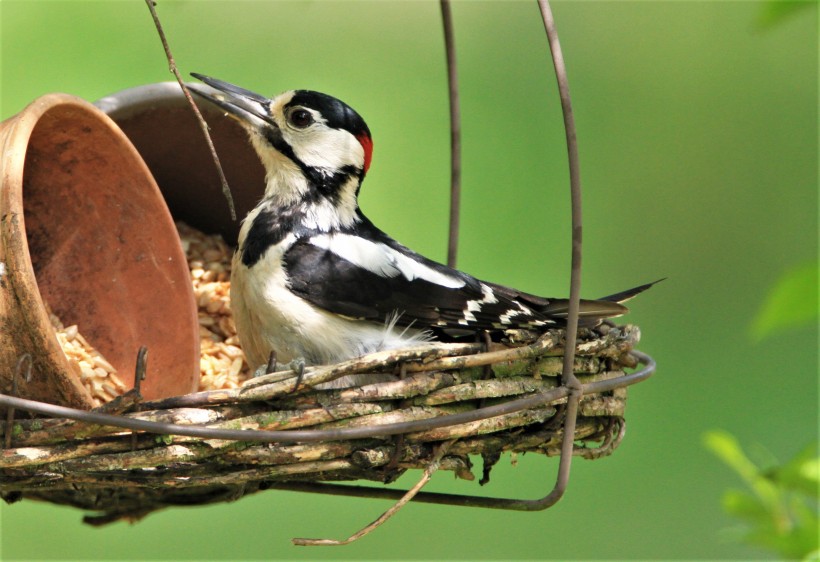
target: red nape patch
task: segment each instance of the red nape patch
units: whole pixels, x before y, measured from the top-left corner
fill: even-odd
[[[365,132],[356,136],[357,139],[360,143],[364,151],[364,172],[367,173],[371,164],[373,148],[373,141]]]

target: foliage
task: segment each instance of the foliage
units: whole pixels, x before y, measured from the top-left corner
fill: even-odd
[[[726,431],[714,430],[705,434],[704,443],[710,450],[741,477],[751,491],[732,489],[726,491],[722,501],[724,510],[729,514],[746,522],[748,527],[743,541],[773,551],[788,559],[820,560],[818,548],[818,482],[820,478],[820,459],[816,442],[809,445],[786,464],[767,469],[758,466],[744,453],[736,439]]]
[[[758,21],[760,28],[770,28],[780,23],[785,19],[808,8],[817,3],[817,0],[774,0],[765,4],[761,11]]]
[[[774,285],[770,291],[752,323],[750,329],[752,337],[758,341],[775,332],[787,328],[800,326],[817,320],[818,314],[818,269],[820,265],[816,260],[792,268],[786,271]]]

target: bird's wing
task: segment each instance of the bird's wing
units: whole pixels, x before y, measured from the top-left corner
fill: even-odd
[[[377,241],[350,234],[335,233],[314,235],[299,239],[285,254],[284,258],[290,290],[317,306],[334,313],[357,318],[382,321],[395,314],[399,315],[398,324],[424,328],[438,326],[467,326],[469,318],[463,312],[478,305],[468,303],[482,301],[482,284],[470,276],[417,260],[415,255],[402,252]]]
[[[563,324],[567,309],[566,300],[542,298],[499,285],[482,282],[464,273],[424,258],[387,237],[363,236],[361,228],[357,233],[319,233],[300,238],[285,252],[284,259],[290,290],[322,309],[349,317],[379,321],[398,315],[398,325],[412,325],[417,328],[437,328],[475,331],[515,328],[536,328]],[[615,302],[582,301],[582,315],[596,320],[625,313],[626,309]]]

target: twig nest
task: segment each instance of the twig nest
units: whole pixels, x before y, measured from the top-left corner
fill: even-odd
[[[390,482],[406,469],[424,467],[439,444],[456,438],[440,466],[465,479],[473,479],[471,455],[481,455],[485,460],[484,483],[491,465],[505,452],[558,455],[563,435],[565,397],[541,402],[537,406],[467,423],[450,423],[451,415],[560,390],[563,332],[557,329],[538,337],[521,331],[487,352],[482,344],[428,344],[410,349],[376,353],[336,365],[307,368],[295,393],[296,373],[280,372],[249,380],[237,388],[196,393],[142,404],[138,412],[123,411],[123,417],[221,429],[268,430],[306,429],[343,431],[350,428],[373,428],[366,438],[295,443],[264,443],[131,433],[120,429],[58,419],[16,421],[12,426],[13,446],[0,455],[0,492],[6,497],[30,497],[98,512],[88,521],[102,523],[125,517],[138,517],[169,505],[225,501],[281,483],[363,479]],[[589,459],[609,455],[623,439],[626,391],[618,382],[637,361],[630,353],[640,337],[636,326],[606,326],[581,332],[576,349],[575,374],[585,386],[607,381],[611,390],[582,397],[575,436],[575,454]],[[360,387],[321,390],[314,387],[342,376],[384,374],[385,381]],[[442,427],[407,430],[402,437],[379,435],[379,425],[439,419]]]

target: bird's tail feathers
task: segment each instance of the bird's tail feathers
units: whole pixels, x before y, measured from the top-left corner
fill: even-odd
[[[602,319],[617,317],[628,313],[628,308],[622,304],[650,288],[663,279],[662,279],[595,300],[589,300],[581,299],[579,310],[579,325],[583,327],[596,326]],[[569,309],[569,299],[553,299],[540,312],[554,318],[564,319],[568,317]]]
[[[600,319],[620,316],[627,313],[628,309],[619,303],[606,300],[589,300],[583,299],[580,301],[579,314],[579,319]],[[540,312],[552,318],[567,318],[569,311],[569,299],[552,299],[548,305],[539,311]]]
[[[615,294],[602,297],[597,300],[604,301],[608,301],[618,303],[623,303],[631,299],[652,287],[652,286],[665,280],[667,278],[662,278],[653,282],[641,285]]]

